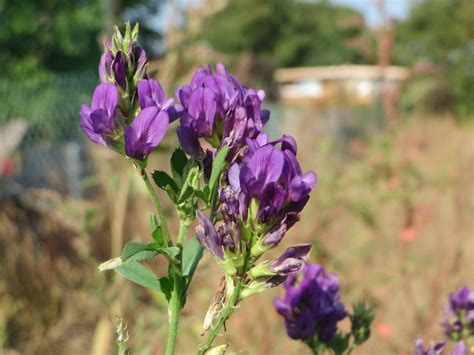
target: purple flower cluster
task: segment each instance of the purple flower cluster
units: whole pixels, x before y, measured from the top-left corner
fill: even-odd
[[[215,74],[210,66],[198,69],[191,80],[190,84],[179,87],[176,93],[179,103],[177,109],[180,113],[180,125],[177,131],[179,140],[184,150],[189,154],[195,157],[202,155],[203,151],[199,139],[203,138],[216,149],[225,145],[232,147],[230,154],[231,157],[244,145],[247,138],[252,139],[256,138],[269,118],[269,111],[261,109],[261,105],[265,96],[264,91],[251,89],[241,85],[235,77],[228,72],[222,64],[217,64]]]
[[[309,194],[316,184],[316,176],[314,172],[303,173],[296,156],[297,149],[295,140],[289,135],[274,141],[269,141],[268,136],[263,133],[253,139],[247,138],[245,147],[235,157],[225,174],[227,183],[220,189],[220,211],[223,218],[216,228],[204,214],[198,213],[200,224],[196,229],[198,240],[208,250],[223,264],[227,274],[234,274],[242,263],[242,258],[249,258],[256,261],[264,252],[278,245],[285,234],[299,219],[299,213],[309,200]],[[301,244],[287,249],[279,258],[262,262],[256,265],[249,263],[249,276],[253,283],[249,283],[247,292],[243,295],[249,295],[263,290],[284,281],[284,277],[301,269],[311,249],[310,244]]]
[[[325,343],[330,342],[337,332],[337,323],[346,317],[347,313],[344,306],[340,301],[339,286],[339,279],[333,274],[328,274],[321,265],[315,264],[307,264],[304,268],[301,275],[293,274],[288,277],[284,283],[285,291],[284,299],[276,298],[274,304],[277,311],[285,320],[285,325],[289,336],[293,339],[309,340],[316,336],[319,341]]]
[[[99,72],[102,83],[97,86],[93,95],[91,105],[82,105],[80,112],[81,120],[80,127],[93,143],[109,147],[138,161],[145,161],[150,153],[154,150],[161,141],[166,133],[171,119],[175,118],[176,114],[172,105],[173,99],[167,99],[161,86],[157,81],[144,79],[147,62],[145,51],[136,44],[138,33],[138,27],[131,31],[129,23],[126,27],[125,37],[116,29],[112,40],[105,40],[105,52],[102,56],[99,66]]]
[[[455,340],[459,340],[465,337],[472,337],[474,341],[474,291],[469,289],[468,287],[462,287],[456,292],[451,293],[449,296],[449,303],[445,308],[445,320],[443,323],[443,327],[447,336],[448,336]]]
[[[474,327],[474,292],[467,287],[462,287],[449,295],[449,302],[445,307],[445,319],[442,324],[446,335],[457,342],[451,354],[452,355],[467,355],[474,352]],[[442,355],[444,350],[444,342],[440,342],[425,350],[423,344],[423,340],[419,337],[415,344],[414,355]]]
[[[218,64],[216,73],[212,72],[210,67],[198,69],[190,84],[179,88],[176,93],[180,103],[176,110],[181,113],[180,122],[177,132],[182,146],[187,153],[195,157],[201,157],[206,162],[209,151],[204,156],[203,139],[214,149],[230,147],[226,159],[228,167],[224,172],[219,191],[221,221],[215,225],[201,212],[196,213],[200,223],[196,229],[197,238],[201,245],[213,254],[229,276],[244,272],[249,276],[243,298],[283,282],[287,276],[301,269],[311,249],[311,245],[303,244],[288,248],[279,258],[255,264],[258,258],[266,251],[278,245],[285,234],[299,219],[299,214],[308,201],[310,193],[316,183],[315,172],[304,173],[296,157],[297,147],[294,138],[286,135],[272,142],[262,130],[269,117],[269,112],[261,108],[265,93],[241,85],[234,76],[228,73],[223,65]]]
[[[243,86],[221,63],[216,66],[216,72],[212,71],[210,66],[198,69],[189,84],[178,88],[176,94],[178,103],[172,107],[173,99],[168,99],[159,83],[146,77],[147,58],[145,52],[137,45],[138,27],[132,31],[127,23],[124,37],[117,28],[111,40],[105,42],[105,52],[101,57],[99,72],[102,83],[95,89],[90,106],[85,104],[80,109],[81,127],[92,142],[108,147],[135,160],[138,165],[143,167],[148,156],[162,140],[171,122],[179,118],[177,132],[180,143],[185,152],[200,162],[205,178],[209,179],[213,159],[219,149],[226,149],[225,166],[218,192],[220,222],[215,225],[202,212],[196,212],[200,223],[196,229],[197,239],[224,266],[227,275],[248,274],[247,294],[251,294],[283,282],[286,276],[302,268],[311,249],[310,245],[304,244],[288,248],[279,258],[255,264],[257,260],[265,251],[278,245],[285,234],[299,219],[299,213],[309,200],[309,195],[316,183],[315,172],[304,173],[296,157],[297,149],[295,140],[290,136],[284,136],[271,142],[262,130],[271,113],[261,107],[265,96],[265,92]]]

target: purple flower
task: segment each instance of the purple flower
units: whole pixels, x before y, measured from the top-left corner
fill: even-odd
[[[443,325],[446,335],[455,340],[461,340],[464,334],[470,336],[474,336],[474,292],[467,287],[462,287],[456,292],[454,292],[449,295],[449,303],[445,308],[445,315],[446,317]]]
[[[337,323],[346,317],[347,313],[343,305],[340,301],[339,286],[339,281],[336,275],[326,273],[323,267],[317,264],[307,264],[300,275],[295,274],[289,275],[287,279],[284,283],[285,291],[285,295],[283,299],[277,298],[274,301],[274,305],[278,313],[284,317],[288,335],[293,339],[300,339],[305,340],[316,336],[318,340],[325,343],[330,342],[336,333],[337,329]]]
[[[198,69],[188,85],[179,87],[176,93],[179,103],[177,110],[180,114],[180,122],[182,127],[186,127],[186,130],[178,130],[178,136],[183,147],[189,155],[196,155],[196,150],[186,150],[185,140],[191,135],[194,137],[192,142],[196,142],[199,138],[203,138],[216,148],[227,145],[232,148],[229,154],[229,160],[244,146],[247,138],[256,138],[269,118],[269,111],[260,109],[265,96],[263,91],[258,91],[242,86],[235,77],[228,72],[222,64],[218,63],[216,73],[213,73],[210,66]],[[202,153],[202,148],[197,152]],[[194,147],[194,143],[190,147]]]
[[[257,219],[259,223],[274,225],[277,221],[282,219],[289,213],[298,214],[309,200],[309,194],[316,184],[316,174],[312,172],[303,173],[296,157],[296,144],[292,136],[284,136],[277,141],[269,142],[266,135],[260,135],[254,140],[247,140],[248,149],[244,154],[240,163],[236,163],[231,166],[228,173],[229,184],[235,192],[239,194],[240,209],[243,220],[247,218],[247,208],[253,198],[258,202]]]
[[[431,344],[433,345],[425,350],[423,341],[420,337],[416,340],[415,347],[413,353],[413,355],[442,355],[445,347],[445,342],[442,341],[435,344]]]
[[[99,84],[96,88],[93,94],[91,106],[86,105],[82,105],[80,111],[81,120],[80,125],[81,128],[91,141],[97,144],[105,146],[109,146],[113,145],[113,141],[111,137],[119,127],[115,119],[118,94],[116,87],[112,84]]]
[[[188,100],[188,106],[186,111],[181,115],[181,123],[183,126],[191,128],[197,137],[210,137],[213,133],[213,128],[216,111],[216,100],[213,93],[209,88],[201,87],[193,91]]]
[[[140,107],[142,109],[155,106],[162,110],[166,110],[170,106],[174,99],[167,99],[165,93],[163,89],[158,81],[152,79],[148,80],[145,79],[138,82],[137,89]]]
[[[180,125],[177,128],[177,134],[180,144],[184,151],[190,155],[194,158],[197,158],[201,156],[203,152],[202,151],[198,137],[196,136],[191,128]]]
[[[141,111],[128,127],[126,127],[124,131],[125,151],[129,157],[139,160],[145,160],[148,156],[157,146],[163,138],[169,126],[169,118],[167,112],[161,111],[156,107],[147,107]]]

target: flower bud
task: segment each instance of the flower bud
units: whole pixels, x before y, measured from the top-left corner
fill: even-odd
[[[146,73],[147,59],[145,51],[137,45],[138,33],[138,26],[136,25],[132,32],[129,22],[125,24],[125,35],[123,37],[117,26],[111,39],[104,42],[104,53],[101,58],[99,66],[99,73],[102,82],[116,84],[121,98],[119,106],[124,115],[128,116],[137,105],[133,103],[131,104],[132,99],[135,95],[135,90],[139,81],[145,77]]]
[[[199,220],[200,224],[196,228],[196,236],[200,244],[206,249],[219,259],[224,260],[224,255],[221,241],[213,224],[200,210],[196,211],[196,215]]]
[[[272,261],[265,261],[256,265],[249,271],[249,275],[253,280],[261,277],[278,275],[283,276],[299,271],[305,264],[308,255],[311,250],[311,244],[302,244],[293,247],[287,248],[283,254],[279,258]]]
[[[302,244],[285,249],[287,250],[277,259],[273,260],[268,266],[269,270],[277,274],[282,275],[286,275],[297,271],[303,267],[308,256],[312,248],[311,244]]]
[[[372,322],[374,318],[373,311],[373,307],[368,307],[363,303],[359,303],[353,306],[353,313],[350,317],[351,321],[351,331],[354,337],[354,341],[357,345],[361,344],[367,340],[370,336],[370,327]]]
[[[258,257],[268,250],[278,245],[281,240],[287,231],[286,224],[281,224],[278,229],[268,232],[263,238],[259,238],[251,248],[251,255],[254,257]]]

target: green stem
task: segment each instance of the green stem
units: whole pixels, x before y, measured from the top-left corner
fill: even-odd
[[[199,349],[197,354],[200,355],[204,354],[212,345],[213,342],[217,336],[220,329],[224,324],[225,322],[233,312],[235,308],[236,304],[239,299],[240,295],[243,285],[243,278],[239,278],[236,286],[228,301],[219,318],[216,324],[212,328],[205,342]]]
[[[166,351],[165,355],[174,355],[178,330],[179,321],[180,303],[180,295],[178,281],[175,273],[174,281],[174,285],[169,305],[169,330]]]
[[[159,218],[159,222],[160,222],[163,229],[163,234],[164,242],[165,246],[173,245],[170,236],[170,231],[167,223],[166,218],[162,209],[157,195],[155,191],[147,174],[145,169],[141,169],[140,174],[146,186],[152,201],[154,207],[157,213]]]
[[[183,220],[180,220],[179,233],[178,231],[177,246],[181,249],[182,249],[185,241],[187,232],[189,228],[189,223]]]
[[[174,351],[176,347],[176,339],[178,335],[179,313],[181,306],[179,287],[176,276],[174,278],[174,284],[169,305],[169,317],[170,325],[168,333],[168,340],[166,344],[166,355],[174,355]]]
[[[173,270],[173,288],[169,305],[169,330],[166,351],[166,355],[174,355],[175,352],[181,306],[182,291],[181,286],[181,272],[178,270],[181,268],[182,258],[182,250],[186,235],[190,224],[180,219],[180,224],[177,241],[177,245],[180,249],[180,254],[179,269]]]

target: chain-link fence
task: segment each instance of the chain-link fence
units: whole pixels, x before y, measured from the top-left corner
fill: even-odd
[[[0,154],[3,174],[13,177],[14,181],[25,187],[46,187],[77,197],[81,196],[80,181],[82,176],[85,159],[84,148],[84,141],[79,126],[79,110],[81,103],[90,103],[90,95],[97,81],[97,73],[77,73],[79,74],[50,75],[44,78],[17,81],[13,80],[0,79],[0,97],[2,101],[0,108],[0,129],[4,135],[9,135],[9,122],[18,121],[25,123],[27,129],[18,137],[15,146]]]

